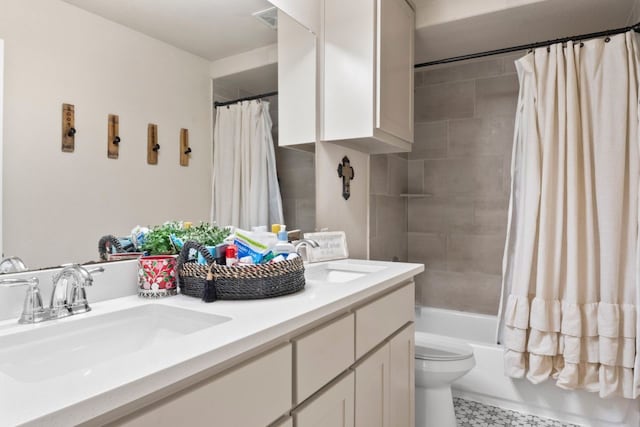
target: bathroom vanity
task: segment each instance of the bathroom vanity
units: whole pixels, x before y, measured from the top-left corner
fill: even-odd
[[[0,322],[0,425],[112,425],[116,426],[187,425],[256,426],[412,426],[414,414],[414,328],[414,276],[424,270],[424,265],[370,261],[345,260],[306,266],[307,285],[303,291],[286,297],[251,301],[219,301],[209,304],[182,295],[156,301],[143,300],[134,295],[94,303],[92,312],[36,325],[17,325],[14,320]]]

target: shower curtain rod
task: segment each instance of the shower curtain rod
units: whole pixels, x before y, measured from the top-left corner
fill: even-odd
[[[547,46],[558,43],[565,43],[569,41],[573,41],[590,39],[609,36],[627,32],[633,30],[640,33],[640,22],[631,26],[615,29],[592,33],[568,37],[516,46],[482,52],[469,54],[448,58],[421,63],[414,65],[416,69],[435,65],[444,64],[466,60],[513,52],[538,48]]]
[[[263,93],[265,94],[254,95],[233,100],[229,101],[219,102],[214,102],[214,107],[228,106],[229,105],[244,101],[255,100],[278,95],[278,91],[272,91],[274,92]]]

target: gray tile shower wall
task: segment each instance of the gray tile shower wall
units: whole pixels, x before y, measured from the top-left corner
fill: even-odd
[[[276,147],[276,161],[283,206],[283,213],[288,230],[299,229],[305,232],[315,232],[315,153],[302,151],[293,149]]]
[[[435,69],[425,69],[416,72],[415,107],[415,143],[407,161],[407,191],[414,193],[431,193],[432,197],[407,199],[407,261],[424,263],[428,270],[416,278],[417,300],[421,305],[490,314],[497,312],[501,278],[502,257],[506,231],[510,176],[509,172],[518,85],[513,62],[519,55],[457,64]],[[376,211],[381,210],[377,199]]]
[[[407,261],[408,257],[407,248],[407,206],[405,197],[401,197],[402,193],[407,193],[407,162],[406,155],[392,154],[388,155],[372,155],[370,159],[370,251],[370,259],[389,261]]]

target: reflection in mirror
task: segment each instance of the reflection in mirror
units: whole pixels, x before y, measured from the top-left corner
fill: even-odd
[[[0,37],[7,47],[4,60],[5,79],[3,146],[4,206],[2,249],[5,254],[20,256],[29,267],[38,268],[98,260],[98,240],[104,235],[129,236],[133,227],[161,224],[168,220],[210,221],[212,160],[211,155],[212,116],[211,63],[242,53],[274,46],[277,33],[252,17],[252,13],[272,6],[265,0],[238,0],[215,10],[219,2],[199,2],[197,14],[180,0],[141,2],[137,8],[117,8],[120,3],[89,0],[3,0],[0,4]],[[276,154],[286,222],[293,228],[314,230],[314,203],[313,154],[279,149]],[[61,110],[63,102],[75,105],[75,151],[69,154],[61,152]],[[110,113],[119,115],[119,159],[107,158],[107,120]],[[158,165],[148,165],[146,160],[148,124],[158,125]],[[189,167],[179,166],[180,128],[189,129],[191,153]],[[273,99],[274,136],[277,141],[277,99]],[[237,92],[258,90],[242,83],[236,86]],[[264,75],[275,80],[273,69]]]
[[[18,257],[8,257],[0,261],[0,274],[13,273],[18,272],[27,271],[28,269],[24,262]]]
[[[3,180],[3,173],[2,169],[3,159],[3,120],[4,114],[3,110],[4,102],[3,98],[4,96],[4,40],[0,37],[0,258],[4,256],[3,247],[3,236],[2,232],[3,226],[3,200],[2,196]]]
[[[313,152],[297,150],[278,146],[278,96],[274,95],[264,99],[270,103],[269,109],[273,123],[272,134],[276,152],[277,173],[283,207],[284,221],[289,230],[298,229],[305,231],[315,231],[315,156]],[[213,80],[214,102],[227,102],[247,97],[278,91],[277,64],[270,64],[219,78]]]

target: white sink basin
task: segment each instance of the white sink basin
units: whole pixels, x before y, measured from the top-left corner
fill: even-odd
[[[365,277],[370,274],[378,272],[386,268],[386,267],[342,262],[338,263],[330,263],[307,266],[305,270],[305,279],[308,281],[331,283],[344,283]]]
[[[73,371],[81,371],[85,375],[91,374],[91,366],[131,353],[147,348],[159,342],[165,342],[232,320],[228,317],[221,316],[158,304],[145,305],[81,319],[73,317],[60,322],[48,325],[44,322],[41,327],[0,337],[0,372],[23,382],[34,382],[66,374]]]

